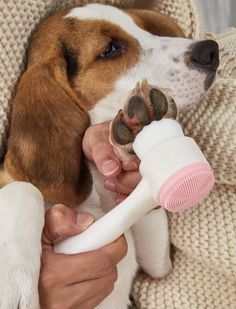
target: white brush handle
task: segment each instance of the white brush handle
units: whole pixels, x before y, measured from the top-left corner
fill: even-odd
[[[189,137],[185,137],[180,126],[176,121],[168,119],[161,119],[163,120],[153,122],[144,128],[137,136],[133,145],[133,149],[141,160],[140,168],[140,172],[143,178],[140,183],[132,193],[121,203],[92,225],[85,231],[81,234],[63,241],[55,246],[54,252],[72,254],[94,250],[102,247],[114,241],[126,231],[146,213],[153,209],[158,204],[167,209],[174,212],[181,211],[190,208],[208,194],[214,183],[214,176],[204,156],[201,152],[196,143]]]
[[[54,251],[58,253],[73,254],[95,250],[115,241],[118,238],[146,213],[156,207],[157,203],[153,200],[148,179],[144,178],[129,197],[128,197],[104,216],[98,220],[82,233],[67,239],[54,246]]]

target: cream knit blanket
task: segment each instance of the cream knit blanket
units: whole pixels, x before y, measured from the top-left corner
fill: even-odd
[[[153,280],[142,273],[138,275],[133,288],[133,296],[137,307],[144,309],[157,309],[161,308],[172,309],[221,309],[236,308],[236,79],[236,31],[232,30],[216,38],[220,45],[221,55],[221,63],[217,80],[205,99],[193,110],[180,116],[180,120],[185,129],[186,133],[195,138],[209,160],[216,175],[217,183],[211,194],[200,205],[181,214],[170,215],[170,235],[173,246],[173,259],[174,267],[173,272],[164,280]],[[17,82],[24,68],[25,56],[28,40],[32,31],[42,18],[63,7],[76,3],[88,2],[89,1],[57,0],[0,0],[0,149],[1,157],[4,152],[10,115],[10,110],[16,87]],[[105,0],[97,2],[111,3],[124,7],[144,7],[157,9],[172,16],[179,24],[187,36],[198,39],[204,36],[199,16],[192,0],[130,0],[126,1],[118,0]]]

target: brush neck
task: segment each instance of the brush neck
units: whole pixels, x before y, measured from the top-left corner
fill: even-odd
[[[170,119],[163,119],[159,121],[154,121],[148,125],[143,128],[141,132],[137,135],[133,144],[133,148],[138,157],[139,157],[141,161],[151,149],[158,144],[162,142],[172,138],[184,136],[183,130],[177,121]]]

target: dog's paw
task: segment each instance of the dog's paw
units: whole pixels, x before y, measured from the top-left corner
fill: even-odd
[[[171,273],[172,269],[172,265],[171,261],[169,257],[167,257],[166,261],[161,265],[156,264],[152,266],[150,266],[148,270],[146,270],[144,271],[152,277],[152,278],[157,279],[163,279],[165,278]]]
[[[145,215],[137,222],[132,226],[132,230],[135,242],[137,259],[140,266],[144,271],[146,273],[153,278],[158,278],[160,279],[166,277],[170,273],[172,269],[172,265],[170,255],[170,248],[169,235],[168,220],[166,212],[163,208],[160,207],[151,211]]]
[[[145,79],[142,83],[138,82],[135,88],[131,93],[122,111],[121,109],[111,123],[110,134],[110,141],[114,148],[114,149],[122,161],[127,161],[132,150],[132,144],[136,136],[142,129],[142,128],[150,123],[154,120],[160,120],[163,118],[170,118],[175,119],[177,115],[177,109],[173,99],[169,97],[160,90],[149,85]]]

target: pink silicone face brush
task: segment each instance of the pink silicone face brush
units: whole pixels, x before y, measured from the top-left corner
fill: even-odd
[[[133,192],[121,203],[93,224],[83,233],[65,240],[57,244],[54,248],[56,252],[71,254],[94,250],[104,246],[114,241],[146,213],[159,205],[171,212],[180,212],[193,206],[203,199],[210,191],[213,187],[215,178],[209,164],[193,139],[185,136],[184,135],[181,127],[177,121],[169,119],[161,119],[163,120],[153,122],[147,126],[137,135],[133,145],[134,150],[141,161],[140,168],[140,172],[142,176],[142,180]]]

